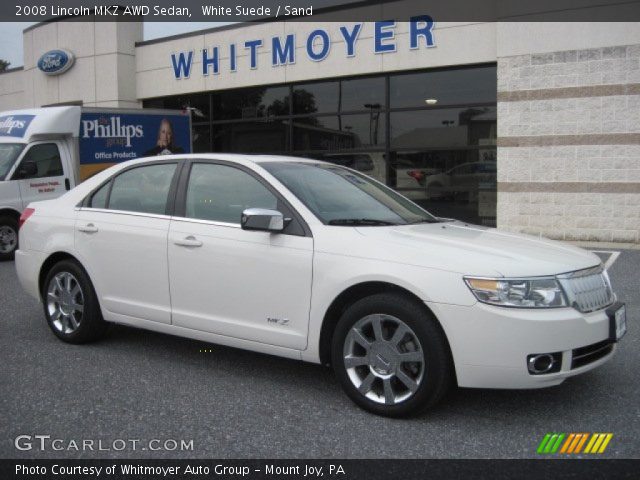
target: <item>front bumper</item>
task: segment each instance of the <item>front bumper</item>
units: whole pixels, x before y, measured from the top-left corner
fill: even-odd
[[[460,306],[427,302],[428,306],[440,321],[451,346],[458,383],[460,387],[517,389],[540,388],[561,384],[566,378],[594,369],[612,357],[616,349],[615,344],[595,355],[584,365],[577,361],[572,369],[573,356],[585,352],[573,350],[597,344],[608,344],[610,323],[605,309],[583,315],[573,308],[547,309],[520,309],[499,307],[478,303],[472,306]],[[528,372],[526,359],[529,354],[562,352],[562,365],[559,372],[540,375],[533,375]]]

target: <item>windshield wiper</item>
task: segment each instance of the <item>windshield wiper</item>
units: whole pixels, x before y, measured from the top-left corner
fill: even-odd
[[[410,222],[406,223],[410,225],[424,223],[442,223],[444,220],[437,218],[433,218],[435,219],[423,219]]]
[[[383,220],[363,218],[359,219],[353,218],[345,218],[343,219],[333,219],[328,222],[329,225],[348,226],[388,226],[397,225],[397,223],[392,222]]]

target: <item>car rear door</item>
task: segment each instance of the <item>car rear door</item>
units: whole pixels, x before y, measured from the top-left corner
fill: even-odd
[[[313,240],[295,214],[277,192],[254,172],[240,166],[221,162],[193,161],[189,172],[180,183],[175,215],[172,219],[169,234],[168,251],[173,319],[173,325],[235,338],[295,349],[306,348],[311,293],[313,250]],[[283,234],[243,230],[240,226],[241,212],[247,208],[262,208],[277,209],[292,219]]]
[[[109,319],[126,323],[132,320],[146,320],[169,324],[171,319],[167,257],[167,238],[173,201],[178,174],[178,162],[164,161],[144,164],[124,170],[96,190],[80,210],[76,218],[75,237],[76,250],[90,275],[100,296],[101,305],[108,313]]]

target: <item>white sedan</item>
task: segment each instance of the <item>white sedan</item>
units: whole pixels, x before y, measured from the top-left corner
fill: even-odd
[[[618,302],[598,256],[570,245],[437,218],[384,185],[350,169],[326,163],[287,157],[201,154],[168,156],[123,163],[104,171],[58,199],[30,204],[21,217],[20,245],[15,264],[23,288],[43,303],[46,320],[54,334],[64,341],[77,344],[100,338],[111,322],[332,366],[343,388],[352,400],[369,411],[390,416],[415,414],[439,401],[450,386],[497,388],[533,388],[557,385],[568,377],[590,370],[609,360],[626,329],[624,305]]]

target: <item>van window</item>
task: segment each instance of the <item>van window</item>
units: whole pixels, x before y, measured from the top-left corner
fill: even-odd
[[[117,210],[164,215],[166,212],[166,208],[171,182],[176,169],[177,163],[167,163],[138,167],[126,171],[114,178],[108,208],[112,210]]]
[[[42,144],[33,145],[26,153],[21,161],[21,166],[26,162],[34,162],[37,168],[36,175],[15,177],[17,179],[27,179],[53,177],[64,175],[60,154],[58,147],[55,143],[46,143]]]
[[[0,144],[0,181],[4,180],[7,174],[24,148],[24,144],[18,144],[9,143],[5,144]]]

